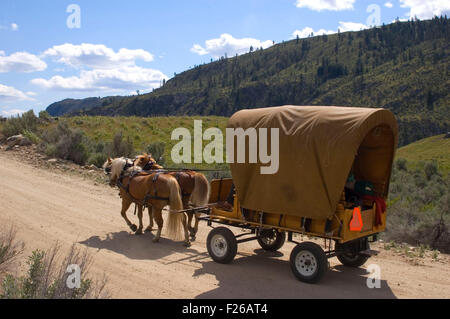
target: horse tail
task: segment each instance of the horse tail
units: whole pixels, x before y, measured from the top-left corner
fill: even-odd
[[[195,185],[191,195],[190,200],[195,207],[199,207],[207,205],[209,201],[210,190],[210,186],[208,181],[204,174],[198,173],[194,175],[194,185]]]
[[[183,209],[183,205],[181,195],[181,191],[178,183],[175,178],[168,178],[169,194],[169,202],[170,210],[168,214],[167,231],[167,235],[171,238],[175,240],[179,240],[184,239],[183,220],[184,213],[176,213],[171,211],[177,211]]]

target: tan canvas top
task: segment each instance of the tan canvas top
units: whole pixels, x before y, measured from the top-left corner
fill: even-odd
[[[352,168],[356,179],[370,181],[374,184],[377,195],[387,197],[392,163],[398,139],[398,131],[396,119],[390,111],[384,109],[317,106],[283,106],[239,111],[231,117],[228,124],[228,128],[279,128],[279,171],[272,175],[262,175],[259,168],[268,164],[248,164],[248,157],[244,164],[234,163],[230,165],[239,200],[244,208],[273,213],[280,213],[317,219],[329,218],[334,213],[341,196],[350,171]],[[248,139],[245,147],[248,153]]]

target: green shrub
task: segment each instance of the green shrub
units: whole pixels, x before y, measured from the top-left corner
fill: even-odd
[[[402,158],[400,158],[396,160],[395,165],[398,170],[406,171],[407,169],[407,160]]]
[[[133,156],[134,150],[133,143],[129,136],[125,140],[122,132],[118,132],[120,133],[116,133],[111,143],[108,143],[105,148],[106,155],[114,158],[117,157],[129,157]]]
[[[165,164],[164,151],[165,153],[165,143],[163,142],[157,142],[150,144],[146,149],[146,151],[147,153],[152,155],[152,156],[160,165],[164,166]]]
[[[427,179],[429,180],[434,176],[438,174],[438,166],[436,161],[429,161],[425,163],[424,167],[424,171]]]
[[[46,111],[44,110],[39,112],[39,120],[43,123],[48,123],[53,121],[53,119],[49,113]]]
[[[23,134],[24,131],[37,132],[37,128],[39,121],[35,114],[33,110],[29,111],[15,117],[8,118],[6,122],[5,121],[3,125],[2,132],[6,137],[15,136],[13,135]]]
[[[34,132],[27,129],[22,132],[23,136],[27,138],[34,144],[38,144],[40,141],[40,139],[38,135]]]
[[[61,122],[54,130],[44,132],[42,136],[43,141],[40,147],[41,150],[44,150],[47,155],[69,160],[81,165],[85,164],[89,156],[89,151],[87,146],[90,143],[81,130],[69,128],[65,122]]]
[[[97,167],[99,167],[100,169],[107,159],[107,155],[103,153],[95,153],[91,154],[88,160],[88,164],[92,164],[96,166]]]

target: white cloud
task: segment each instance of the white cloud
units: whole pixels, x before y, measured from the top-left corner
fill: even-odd
[[[410,11],[406,14],[411,18],[417,17],[419,19],[427,19],[446,14],[450,14],[450,1],[446,0],[429,0],[425,1],[421,0],[400,0],[401,6],[403,8],[410,8]]]
[[[141,49],[132,50],[124,48],[116,51],[102,44],[91,44],[85,43],[78,45],[67,43],[62,45],[54,46],[43,53],[42,57],[52,57],[57,62],[80,70],[79,75],[64,77],[60,75],[55,75],[48,79],[38,78],[31,80],[31,83],[46,89],[69,91],[115,91],[120,92],[132,90],[149,90],[159,87],[163,79],[167,80],[169,78],[159,70],[137,66],[135,61],[140,60],[147,62],[154,61],[153,55],[146,51]],[[54,69],[58,72],[64,69]]]
[[[17,52],[10,55],[6,56],[4,51],[0,51],[0,73],[5,72],[29,72],[42,71],[47,68],[47,64],[37,56],[26,52]]]
[[[330,10],[335,11],[339,11],[344,10],[353,9],[353,5],[355,2],[355,0],[297,0],[296,5],[299,8],[308,8],[315,11]]]
[[[296,38],[298,34],[299,39],[300,38],[305,38],[311,35],[311,33],[313,33],[315,37],[316,36],[327,34],[327,35],[337,33],[337,30],[329,30],[321,29],[317,31],[315,31],[310,27],[306,27],[301,30],[295,30],[292,34],[292,38]],[[349,22],[344,22],[340,21],[339,24],[338,29],[341,31],[339,32],[358,31],[369,28],[369,27],[361,23]]]
[[[25,110],[17,109],[12,109],[8,110],[2,110],[0,113],[1,115],[5,117],[9,117],[19,115],[25,112]]]
[[[10,26],[12,31],[16,31],[20,28],[19,27],[16,23],[12,23]]]
[[[322,35],[327,34],[331,34],[336,33],[336,31],[321,29],[317,31],[315,31],[310,27],[306,27],[301,30],[296,30],[292,33],[292,37],[295,38],[298,36],[300,38],[305,38],[309,37],[312,32],[314,36]]]
[[[393,19],[391,23],[404,22],[409,21],[409,19],[405,18],[398,18],[394,20]]]
[[[153,55],[146,51],[141,49],[131,50],[123,48],[116,52],[112,49],[102,44],[92,44],[84,43],[80,45],[75,45],[68,43],[62,45],[54,46],[44,52],[43,56],[47,57],[48,56],[55,58],[57,62],[62,63],[77,68],[86,67],[96,69],[112,69],[122,67],[134,66],[136,60],[142,60],[146,62],[150,62],[154,59]]]
[[[394,5],[390,2],[386,2],[384,5],[385,7],[392,8],[393,6]]]
[[[121,91],[123,90],[150,89],[159,87],[162,80],[169,78],[160,71],[136,66],[113,69],[105,69],[81,70],[80,75],[70,77],[54,76],[48,80],[41,78],[33,79],[31,82],[36,85],[48,89],[75,91],[109,91],[114,90]]]
[[[248,53],[252,46],[255,50],[261,47],[265,49],[273,45],[273,41],[268,40],[264,41],[252,38],[242,38],[238,39],[229,34],[225,33],[220,36],[220,38],[212,39],[205,41],[205,48],[198,44],[196,44],[191,48],[191,52],[201,55],[209,54],[215,58],[219,58],[226,55],[230,56],[234,56],[236,54],[240,55],[241,54]]]
[[[0,84],[0,102],[4,103],[5,102],[13,102],[27,100],[32,100],[27,94],[13,87],[8,86]]]
[[[339,27],[337,28],[341,31],[339,32],[358,31],[370,28],[364,24],[360,23],[350,22],[339,22]]]

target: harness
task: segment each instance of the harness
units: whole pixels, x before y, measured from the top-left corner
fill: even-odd
[[[150,194],[150,191],[146,194],[143,200],[140,200],[133,197],[129,191],[131,182],[134,177],[139,176],[151,175],[150,173],[141,171],[134,171],[129,175],[124,174],[128,168],[132,167],[134,164],[127,163],[124,167],[117,181],[117,186],[123,189],[135,204],[135,216],[136,212],[137,205],[141,205],[144,211],[146,207],[150,207],[151,205],[148,200],[154,200],[169,201],[169,197],[164,197],[158,196],[156,187],[155,185],[159,177],[159,175],[163,173],[162,171],[158,172],[153,176],[152,180],[153,184],[154,194]],[[128,184],[126,186],[123,184],[123,180],[124,176],[129,178]]]
[[[157,165],[157,162],[153,160],[151,160],[143,167],[143,171],[149,172],[147,171],[153,171],[169,173],[169,171],[165,169],[155,169],[153,168],[156,163]],[[180,187],[182,197],[189,197],[193,194],[189,193],[185,193],[183,188],[181,184],[180,183],[180,179],[183,173],[186,173],[191,179],[192,177],[193,176],[189,174],[187,172],[188,170],[184,171],[186,172],[176,172],[175,178],[176,178],[178,183]],[[195,184],[195,179],[194,182]]]

